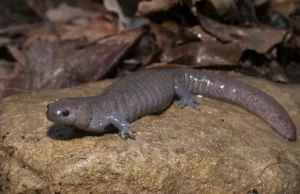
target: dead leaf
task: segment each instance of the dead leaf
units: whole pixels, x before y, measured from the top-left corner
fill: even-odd
[[[295,61],[291,62],[286,66],[285,71],[288,76],[288,79],[290,83],[298,83],[299,85],[300,81],[300,64],[297,62],[293,62]]]
[[[102,18],[97,18],[90,22],[86,25],[78,28],[73,28],[71,27],[61,38],[64,40],[68,40],[84,38],[92,42],[108,35],[112,35],[117,33],[118,31],[118,27],[116,23],[113,23],[101,17]]]
[[[165,23],[159,26],[152,24],[151,28],[156,38],[156,43],[158,46],[158,50],[162,51],[160,58],[160,62],[170,63],[185,64],[191,67],[195,67],[216,66],[220,66],[237,65],[240,58],[244,50],[238,43],[230,42],[226,44],[220,42],[214,37],[203,31],[201,27],[197,26],[190,29],[181,28],[177,25],[173,23]]]
[[[9,38],[4,37],[0,37],[0,47],[10,44],[12,40]]]
[[[3,80],[8,78],[9,80],[10,76],[10,75],[14,68],[15,64],[14,62],[10,62],[5,60],[0,60],[0,82],[1,84]]]
[[[252,27],[250,28],[225,25],[225,24],[218,23],[210,19],[203,16],[199,16],[200,18],[201,25],[205,30],[214,36],[218,39],[224,42],[234,42],[240,44],[241,48],[254,50],[260,53],[265,53],[272,47],[276,44],[281,43],[287,32],[286,30],[279,30],[268,28],[256,28]]]
[[[274,60],[270,63],[269,67],[270,65],[271,73],[272,73],[271,78],[272,80],[277,82],[288,83],[288,79],[283,67],[280,66],[277,61]]]
[[[179,2],[179,0],[162,0],[164,1],[158,0],[152,0],[150,1],[141,1],[138,6],[138,13],[141,15],[147,15],[151,13],[162,11],[166,11],[168,10]]]
[[[262,6],[262,5],[267,3],[271,1],[274,1],[272,0],[254,0],[255,7],[256,6]]]
[[[291,14],[296,12],[299,2],[298,2],[294,0],[271,0],[270,3],[268,11],[269,15],[271,12],[278,11],[283,14],[287,16],[289,16]]]
[[[99,39],[108,35],[112,35],[116,33],[117,33],[118,29],[116,24],[109,21],[102,17],[98,18],[96,18],[90,22],[86,25],[81,26],[77,26],[64,24],[54,24],[57,31],[59,35],[61,40],[67,40],[86,39],[92,42],[93,41]],[[24,44],[26,45],[30,43],[31,41],[35,41],[37,39],[42,39],[50,41],[55,41],[58,37],[54,34],[50,32],[48,27],[46,26],[40,28],[34,29],[31,31],[27,33],[27,37],[29,37],[25,42]]]
[[[135,14],[137,9],[137,6],[140,0],[132,0],[128,1],[125,3],[124,1],[112,0],[104,0],[103,2],[107,10],[113,12],[118,15],[118,26],[120,31],[133,28],[138,26],[139,24],[140,26],[140,21],[136,16]]]
[[[17,61],[20,65],[22,65],[24,69],[27,67],[27,59],[26,57],[16,46],[12,45],[7,45],[7,47],[11,54]]]
[[[92,12],[86,11],[79,7],[73,7],[65,3],[61,3],[58,8],[49,9],[46,13],[47,18],[52,22],[57,23],[65,23],[69,22],[75,18],[86,18],[90,20],[92,20],[92,19],[100,16],[101,14],[96,12]]]
[[[172,64],[166,63],[162,63],[162,62],[160,63],[153,63],[150,65],[146,67],[146,69],[153,68],[163,68],[168,67],[179,68],[183,68],[183,65],[179,64],[170,63]]]
[[[210,1],[214,6],[217,11],[218,15],[221,16],[225,15],[225,14],[231,10],[236,7],[236,0],[210,0]]]
[[[23,71],[8,82],[5,87],[0,96],[4,97],[10,95],[15,94],[21,91],[35,91],[48,88],[48,89],[69,87],[101,79],[114,66],[118,64],[140,37],[142,35],[142,31],[128,31],[111,36],[98,41],[96,44],[89,45],[87,41],[81,40],[65,40],[61,41],[57,40],[42,40],[36,39],[29,42],[22,51],[23,51],[28,59],[28,68],[26,72]],[[82,47],[82,45],[87,45],[89,46]]]
[[[11,25],[5,28],[0,29],[0,35],[11,36],[19,35],[21,34],[25,34],[29,31],[36,28],[43,26],[45,25],[42,23],[34,23],[32,24],[25,24],[15,25]]]
[[[161,57],[161,62],[184,64],[188,65],[190,67],[197,67],[202,66],[200,67],[211,66],[220,66],[237,65],[240,58],[243,52],[243,50],[239,44],[234,43],[222,44],[218,42],[214,42],[194,42],[174,47],[169,50],[169,52],[164,52]]]

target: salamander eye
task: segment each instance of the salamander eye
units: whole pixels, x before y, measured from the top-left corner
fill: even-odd
[[[70,111],[66,110],[62,112],[62,115],[65,117],[69,116],[69,112]]]

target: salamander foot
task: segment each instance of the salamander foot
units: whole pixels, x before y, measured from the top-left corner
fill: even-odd
[[[188,97],[190,98],[182,98],[174,103],[176,107],[185,108],[183,107],[189,106],[198,111],[201,111],[201,107],[200,109],[199,104],[200,104],[199,101],[192,96]]]
[[[134,125],[129,123],[121,116],[121,115],[115,112],[114,113],[113,112],[109,118],[110,122],[110,123],[114,125],[118,130],[119,132],[119,136],[123,139],[125,139],[130,138],[134,140],[135,138],[131,131],[130,132],[130,127]]]
[[[131,139],[135,140],[135,138],[131,131],[130,131],[129,127],[133,125],[129,125],[127,126],[125,128],[125,126],[121,129],[119,129],[119,136],[123,139],[131,138]]]

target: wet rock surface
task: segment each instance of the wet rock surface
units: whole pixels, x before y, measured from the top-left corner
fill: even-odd
[[[300,142],[286,142],[261,120],[255,116],[234,105],[205,98],[201,100],[201,113],[189,108],[181,109],[172,106],[160,115],[147,116],[135,121],[132,130],[135,134],[136,140],[121,140],[117,133],[112,132],[104,135],[96,135],[75,131],[69,127],[52,126],[45,116],[47,103],[61,98],[77,96],[89,96],[99,93],[113,81],[105,81],[68,89],[47,91],[33,94],[25,94],[14,96],[4,99],[1,105],[0,120],[0,179],[3,194],[29,194],[33,193],[52,194],[139,193],[143,194],[154,193],[250,193],[254,189],[260,193],[299,193],[300,181]],[[299,135],[300,123],[299,115],[300,111],[300,86],[276,84],[268,81],[243,76],[239,74],[231,74],[232,77],[259,88],[271,95],[286,108],[297,127]]]

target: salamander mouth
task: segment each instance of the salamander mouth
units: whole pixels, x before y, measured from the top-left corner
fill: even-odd
[[[288,141],[296,141],[297,139],[297,134],[293,132],[289,133],[288,136],[287,134],[285,139]]]
[[[54,121],[48,112],[47,110],[46,115],[48,120],[54,122]]]
[[[55,113],[51,113],[48,109],[46,112],[46,116],[48,120],[58,124],[62,124],[62,122],[60,121]]]

